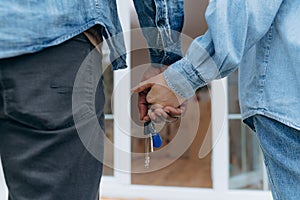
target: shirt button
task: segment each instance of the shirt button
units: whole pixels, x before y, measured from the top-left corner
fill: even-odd
[[[157,21],[157,26],[159,27],[164,26],[165,22],[165,20],[161,19]]]

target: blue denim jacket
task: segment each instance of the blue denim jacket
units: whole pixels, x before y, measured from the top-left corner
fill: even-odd
[[[86,30],[95,25],[99,24],[104,27],[103,36],[108,39],[113,36],[117,36],[112,40],[107,40],[111,51],[111,58],[114,69],[120,69],[126,67],[125,58],[125,51],[123,36],[118,33],[122,32],[117,12],[116,0],[45,0],[41,1],[35,0],[1,0],[0,5],[0,58],[6,58],[28,53],[36,52],[44,48],[59,44]],[[140,22],[141,27],[155,27],[157,31],[152,31],[151,34],[144,33],[150,47],[150,53],[151,61],[155,63],[166,64],[170,64],[179,59],[180,59],[180,48],[175,48],[164,51],[166,44],[174,43],[178,43],[179,39],[179,35],[168,35],[167,29],[171,29],[181,32],[183,21],[183,0],[136,0],[134,2]]]
[[[293,128],[300,130],[300,26],[299,22],[300,16],[300,1],[294,0],[211,0],[206,11],[206,20],[208,24],[208,31],[202,36],[195,39],[189,48],[187,53],[183,59],[175,63],[165,71],[165,77],[168,84],[176,93],[186,98],[190,97],[196,89],[205,85],[212,80],[227,76],[239,66],[239,94],[241,110],[243,119],[251,126],[250,116],[257,114],[264,115],[277,120]]]

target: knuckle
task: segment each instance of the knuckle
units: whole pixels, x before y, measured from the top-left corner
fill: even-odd
[[[154,97],[153,99],[152,95],[148,94],[146,98],[147,102],[149,103],[153,103],[154,101]]]

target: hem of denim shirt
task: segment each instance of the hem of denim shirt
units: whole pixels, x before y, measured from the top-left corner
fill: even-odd
[[[68,33],[58,38],[51,42],[44,44],[42,44],[31,47],[24,48],[21,50],[15,51],[17,50],[10,51],[0,54],[0,59],[4,58],[8,58],[22,55],[24,54],[35,53],[49,47],[53,46],[58,45],[70,39],[83,32],[96,25],[100,25],[106,28],[104,24],[99,21],[100,20],[95,19],[81,26],[77,29],[70,33]],[[121,69],[123,69],[127,67],[126,62],[126,57],[123,55],[113,61],[112,64],[114,70]]]
[[[184,58],[173,64],[164,72],[164,76],[167,83],[170,88],[177,94],[185,99],[188,99],[192,97],[197,89],[206,85],[208,83],[206,83],[198,72],[189,61]]]
[[[175,53],[167,51],[159,50],[151,48],[149,49],[150,61],[153,67],[160,68],[164,66],[168,66],[172,64],[181,59],[182,59],[182,53],[180,52],[176,53],[174,50]]]
[[[251,119],[254,115],[262,115],[270,118],[280,122],[290,127],[300,131],[300,126],[293,122],[292,121],[291,119],[280,117],[282,116],[279,116],[274,112],[263,109],[258,109],[256,110],[250,110],[244,113],[242,113],[242,120],[245,124],[251,128],[253,127],[253,123]]]

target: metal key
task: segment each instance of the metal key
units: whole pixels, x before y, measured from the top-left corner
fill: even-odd
[[[145,143],[145,168],[149,168],[150,166],[150,151],[153,152],[153,148],[152,133],[151,127],[152,125],[151,121],[149,121],[144,123],[144,135],[146,136]]]
[[[149,145],[149,138],[147,137],[145,141],[146,142],[145,147],[145,168],[149,168],[150,164],[150,160]]]
[[[150,152],[152,152],[154,151],[154,147],[157,148],[159,148],[162,144],[162,139],[160,135],[156,130],[154,125],[152,121],[149,121],[144,123],[144,135],[146,136],[145,143],[145,168],[149,168],[150,164]]]

